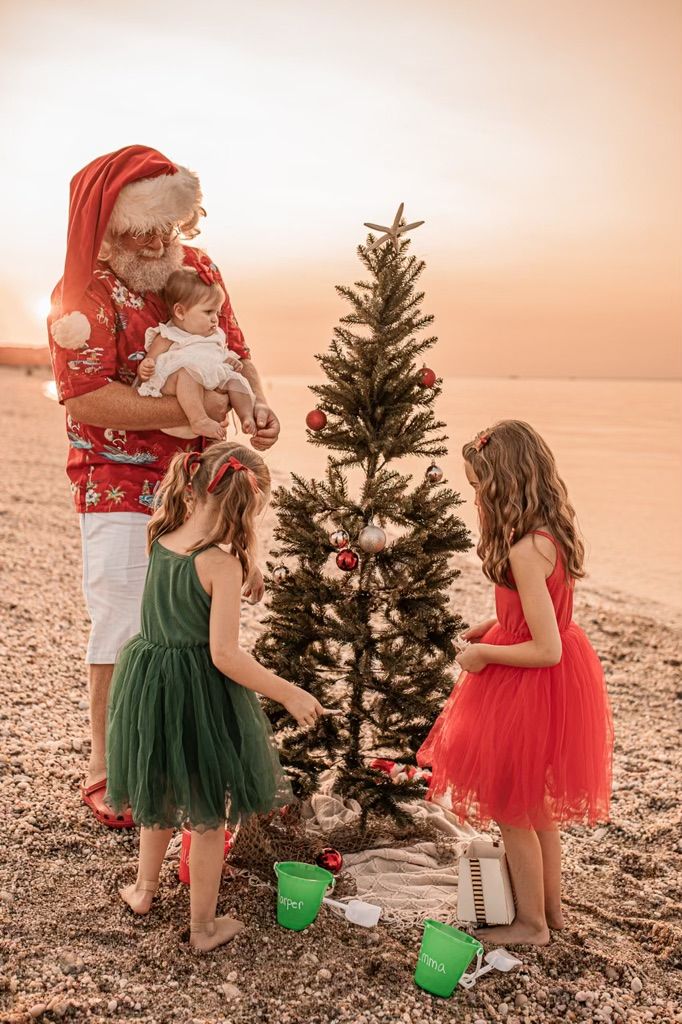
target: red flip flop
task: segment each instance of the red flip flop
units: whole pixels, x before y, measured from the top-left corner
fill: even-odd
[[[128,808],[121,814],[114,813],[103,800],[107,782],[106,777],[88,787],[81,786],[80,790],[82,799],[99,822],[110,828],[122,829],[133,828],[135,824]]]

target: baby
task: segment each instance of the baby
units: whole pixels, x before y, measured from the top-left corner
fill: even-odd
[[[225,300],[224,290],[207,272],[186,268],[172,272],[162,293],[171,314],[169,321],[147,329],[145,336],[146,357],[140,363],[138,373],[142,382],[138,392],[144,396],[156,397],[173,392],[186,415],[193,434],[222,440],[226,437],[224,427],[207,414],[203,400],[204,390],[216,390],[228,393],[231,405],[240,419],[242,430],[247,435],[255,432],[254,395],[250,385],[241,373],[242,365],[236,355],[227,348],[225,332],[218,326],[219,313]],[[178,436],[186,436],[187,428],[165,431]],[[175,389],[169,388],[169,378],[177,373]]]

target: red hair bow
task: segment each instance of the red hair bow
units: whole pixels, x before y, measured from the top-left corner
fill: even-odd
[[[211,480],[207,488],[207,493],[213,493],[217,488],[224,477],[229,472],[233,472],[245,471],[249,478],[250,483],[254,492],[258,492],[258,485],[253,471],[243,464],[234,456],[230,456],[219,468]]]
[[[202,282],[209,286],[213,285],[215,282],[215,276],[212,270],[199,264],[196,268],[197,274]]]
[[[190,451],[185,454],[183,461],[183,468],[186,474],[190,475],[192,465],[200,463],[201,459],[200,453]]]
[[[480,452],[488,443],[490,439],[490,434],[482,433],[474,440],[473,445],[477,452]]]

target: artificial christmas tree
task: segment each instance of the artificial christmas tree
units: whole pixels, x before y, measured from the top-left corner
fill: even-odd
[[[418,456],[432,460],[445,454],[445,437],[432,409],[441,387],[431,370],[425,378],[421,357],[437,340],[421,335],[434,319],[419,310],[424,295],[415,289],[425,264],[408,253],[410,242],[400,237],[413,226],[402,224],[402,205],[391,228],[377,242],[372,235],[357,251],[370,279],[337,290],[350,304],[350,312],[341,319],[328,352],[318,357],[328,381],[312,388],[321,416],[308,417],[309,441],[330,450],[324,481],[306,480],[294,474],[291,488],[277,489],[272,501],[278,513],[275,560],[267,565],[274,578],[265,630],[257,645],[257,656],[270,668],[313,693],[324,706],[341,714],[322,717],[314,732],[294,728],[284,710],[272,704],[269,708],[282,758],[300,795],[314,791],[321,772],[333,767],[337,793],[360,801],[364,814],[381,811],[403,821],[398,803],[423,795],[423,783],[410,778],[398,783],[369,765],[377,756],[410,763],[451,689],[456,635],[464,624],[448,605],[448,588],[458,573],[450,564],[451,555],[471,547],[466,528],[455,512],[461,500],[429,466],[416,484],[393,466],[401,458]]]

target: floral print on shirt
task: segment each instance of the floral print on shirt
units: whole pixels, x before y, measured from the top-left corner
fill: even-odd
[[[61,402],[87,394],[115,381],[131,386],[136,378],[138,364],[145,354],[144,337],[146,329],[168,319],[168,311],[157,293],[138,294],[132,291],[103,263],[98,262],[89,288],[78,307],[90,322],[91,334],[82,347],[74,350],[62,347],[53,340],[49,326],[62,315],[59,307],[60,285],[53,292],[53,307],[48,326],[50,348],[58,394]],[[67,435],[69,443],[67,469],[76,508],[79,512],[152,511],[154,492],[164,474],[170,459],[176,451],[201,447],[201,441],[182,441],[158,430],[136,431],[94,427],[77,421],[67,413]],[[226,293],[226,300],[220,316],[220,325],[226,334],[228,345],[241,359],[249,359],[249,352]],[[185,266],[210,268],[220,278],[214,263],[200,250],[185,246]]]

